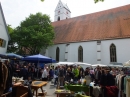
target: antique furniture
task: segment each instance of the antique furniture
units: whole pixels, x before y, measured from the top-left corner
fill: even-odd
[[[38,97],[38,89],[40,88],[43,94],[43,92],[44,92],[42,87],[46,85],[48,83],[44,81],[33,81],[31,87],[33,91],[33,96],[35,91],[36,93],[36,97]]]

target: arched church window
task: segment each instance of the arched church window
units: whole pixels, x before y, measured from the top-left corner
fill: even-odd
[[[58,21],[60,21],[60,17],[58,17]]]
[[[78,62],[83,62],[83,49],[81,45],[78,49]]]
[[[111,44],[110,47],[110,62],[117,62],[116,51],[116,46],[113,44]]]
[[[58,46],[56,49],[56,61],[59,61],[60,54],[60,50]]]

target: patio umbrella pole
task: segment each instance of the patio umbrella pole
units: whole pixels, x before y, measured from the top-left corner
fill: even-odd
[[[38,61],[38,65],[37,63],[38,66],[38,70],[39,68],[39,58]],[[37,79],[38,77],[38,71],[37,73]]]

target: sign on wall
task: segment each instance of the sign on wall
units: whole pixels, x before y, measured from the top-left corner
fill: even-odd
[[[6,41],[5,40],[0,38],[0,47],[5,47],[6,43]]]

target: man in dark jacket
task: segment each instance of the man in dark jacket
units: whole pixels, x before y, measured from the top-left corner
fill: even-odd
[[[26,66],[24,66],[21,71],[22,75],[24,80],[27,80],[28,74],[28,70],[27,72]]]
[[[100,84],[103,86],[114,86],[115,84],[115,80],[112,74],[110,74],[110,72],[109,68],[107,68],[104,70],[104,74],[101,75],[101,79]]]

